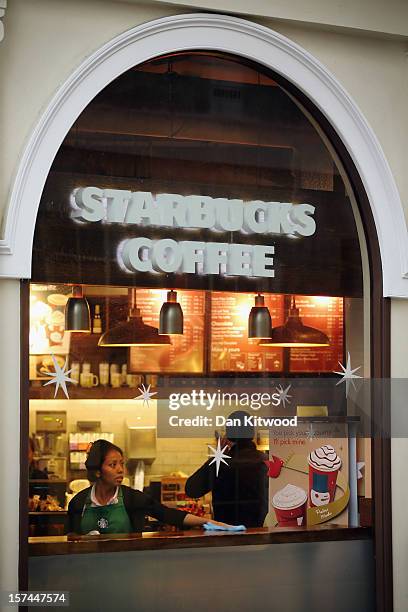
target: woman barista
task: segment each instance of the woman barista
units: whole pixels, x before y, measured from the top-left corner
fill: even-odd
[[[92,445],[85,463],[90,481],[94,482],[93,486],[81,491],[71,500],[68,509],[69,532],[79,534],[99,534],[142,532],[146,515],[153,517],[164,523],[186,529],[210,522],[220,526],[229,527],[225,524],[207,520],[179,510],[167,507],[157,502],[149,495],[121,484],[124,476],[124,459],[122,450],[108,441],[100,439]]]

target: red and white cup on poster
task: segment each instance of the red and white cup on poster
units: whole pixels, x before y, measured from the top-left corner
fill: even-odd
[[[279,527],[289,527],[306,526],[307,493],[303,489],[292,484],[287,484],[284,488],[276,492],[272,500],[272,504],[274,508]]]
[[[337,454],[333,446],[329,445],[325,445],[316,449],[310,453],[308,458],[309,470],[309,499],[311,507],[322,506],[334,501],[336,488],[337,476],[342,463],[341,459]]]

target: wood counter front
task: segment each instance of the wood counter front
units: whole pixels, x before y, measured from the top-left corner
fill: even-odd
[[[100,536],[61,536],[29,537],[29,556],[44,556],[109,552],[115,552],[188,548],[237,546],[294,543],[320,542],[369,539],[372,537],[372,529],[365,527],[343,527],[335,525],[313,527],[308,529],[302,528],[291,529],[287,528],[263,528],[249,529],[244,532],[204,532],[200,530],[194,530],[170,533],[158,532],[145,532],[141,534],[108,535]]]

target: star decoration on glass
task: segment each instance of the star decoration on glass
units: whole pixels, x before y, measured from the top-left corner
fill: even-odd
[[[280,405],[284,408],[285,408],[287,403],[288,405],[292,396],[289,395],[289,391],[291,387],[290,383],[284,390],[281,384],[276,387],[276,390],[279,395],[279,405]]]
[[[221,450],[221,445],[220,438],[218,438],[217,443],[217,447],[216,449],[210,445],[207,445],[214,454],[208,456],[213,458],[209,465],[216,464],[216,476],[218,477],[219,470],[221,462],[228,466],[228,462],[224,460],[227,458],[232,458],[224,453],[225,450],[228,450],[228,446],[226,444]]]
[[[336,386],[344,382],[346,383],[346,396],[347,398],[349,393],[350,383],[352,385],[354,390],[357,390],[354,383],[354,379],[358,379],[362,377],[354,373],[362,367],[360,366],[353,369],[351,367],[350,353],[348,351],[347,356],[347,360],[346,367],[339,362],[340,368],[341,366],[342,371],[333,371],[342,377],[336,384]]]
[[[157,394],[157,392],[154,392],[150,391],[151,387],[150,383],[147,387],[143,384],[138,389],[141,394],[133,399],[140,400],[138,399],[143,400],[143,405],[147,404],[147,406],[149,406],[149,402],[152,398],[153,396]]]
[[[44,383],[44,387],[51,384],[56,384],[54,398],[56,397],[59,387],[62,388],[67,399],[69,399],[69,397],[66,385],[67,382],[76,382],[68,376],[71,372],[71,370],[66,371],[67,366],[68,362],[66,360],[62,369],[53,354],[52,357],[55,372],[47,372],[46,375],[52,377],[48,382]]]

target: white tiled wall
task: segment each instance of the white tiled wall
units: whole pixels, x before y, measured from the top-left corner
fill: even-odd
[[[143,406],[141,402],[132,400],[30,400],[30,434],[35,433],[35,414],[37,410],[51,410],[66,411],[68,433],[77,431],[76,421],[101,421],[101,431],[114,432],[114,442],[126,452],[126,424],[142,426],[157,426],[157,410],[155,402],[151,402],[149,406]],[[151,476],[164,476],[176,471],[181,471],[188,475],[192,473],[207,459],[208,451],[207,443],[214,445],[214,440],[201,438],[181,438],[177,439],[165,438],[157,438],[157,451],[156,458],[151,465],[146,465],[146,485]]]

